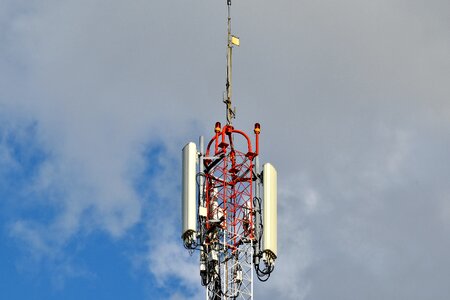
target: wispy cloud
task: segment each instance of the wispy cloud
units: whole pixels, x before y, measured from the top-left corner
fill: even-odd
[[[447,297],[446,269],[450,266],[448,233],[449,123],[450,40],[448,36],[448,2],[438,1],[378,1],[304,2],[291,0],[278,3],[252,0],[235,3],[236,30],[243,44],[235,54],[235,103],[238,107],[236,125],[247,131],[256,120],[262,122],[261,145],[262,158],[277,165],[280,176],[280,257],[270,282],[258,286],[257,294],[262,300],[281,295],[286,299],[327,299],[336,295],[348,299],[381,299],[424,299],[426,291],[436,291],[435,300]],[[148,248],[142,259],[161,287],[175,285],[172,299],[183,299],[185,287],[193,298],[200,291],[197,260],[185,253],[179,240],[179,151],[184,143],[207,133],[214,121],[222,119],[221,94],[224,81],[224,7],[213,1],[164,1],[156,3],[145,1],[16,1],[0,1],[0,169],[3,193],[12,196],[10,174],[21,184],[16,196],[26,201],[5,204],[16,209],[7,221],[11,236],[38,257],[54,257],[64,265],[68,242],[97,231],[113,239],[121,239],[138,224],[148,229],[148,236],[141,242]],[[161,150],[149,154],[155,147]]]

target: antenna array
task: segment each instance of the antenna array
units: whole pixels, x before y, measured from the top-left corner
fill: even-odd
[[[277,172],[271,164],[265,163],[261,171],[259,160],[259,137],[261,130],[260,124],[256,123],[254,129],[254,142],[245,132],[234,128],[232,121],[235,117],[235,108],[232,108],[232,51],[234,46],[239,46],[240,42],[239,38],[231,34],[231,0],[227,0],[228,15],[227,22],[227,68],[226,91],[223,101],[226,105],[226,117],[227,123],[223,128],[219,122],[215,123],[214,134],[205,147],[204,138],[200,137],[198,150],[195,143],[188,143],[183,149],[182,210],[183,219],[182,238],[185,248],[192,252],[199,250],[201,283],[206,287],[206,300],[238,299],[253,300],[253,280],[254,272],[261,281],[267,281],[273,271],[277,254]]]

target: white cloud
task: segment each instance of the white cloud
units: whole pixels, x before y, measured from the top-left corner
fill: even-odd
[[[279,2],[249,0],[233,2],[236,33],[241,36],[242,45],[234,54],[235,103],[238,108],[236,126],[250,131],[255,120],[262,123],[261,156],[277,165],[280,178],[280,259],[272,279],[256,291],[263,300],[281,294],[286,299],[367,298],[364,291],[372,291],[375,299],[424,298],[413,286],[437,291],[435,299],[446,299],[443,277],[427,278],[427,265],[438,268],[435,274],[446,275],[441,266],[449,266],[449,256],[443,251],[448,245],[445,217],[449,154],[449,65],[450,41],[448,34],[447,2],[360,1],[322,2],[283,1]],[[0,106],[15,116],[21,114],[37,122],[37,139],[50,156],[41,166],[39,175],[28,187],[30,193],[46,194],[48,203],[58,211],[48,225],[18,218],[11,232],[42,253],[50,253],[78,233],[101,229],[117,239],[150,213],[148,267],[163,286],[175,274],[187,285],[197,285],[196,260],[182,255],[182,245],[176,242],[178,213],[178,160],[173,161],[184,141],[195,140],[197,135],[211,133],[214,120],[223,120],[221,97],[224,80],[224,6],[213,1],[164,1],[156,3],[145,1],[49,1],[20,2],[1,24],[2,50],[0,78],[12,78],[1,92]],[[143,149],[150,143],[161,143],[168,147],[158,163],[168,165],[151,182],[154,192],[140,197],[132,182],[143,172]],[[12,166],[11,150],[2,145],[0,151],[3,165]],[[13,0],[0,3],[11,11]],[[350,294],[352,281],[357,285]]]

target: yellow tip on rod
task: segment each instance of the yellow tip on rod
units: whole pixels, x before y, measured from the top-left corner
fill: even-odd
[[[232,35],[231,38],[231,42],[233,45],[240,46],[240,39],[237,37]]]

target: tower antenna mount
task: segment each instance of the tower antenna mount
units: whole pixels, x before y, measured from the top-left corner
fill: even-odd
[[[259,138],[262,126],[257,122],[254,127],[254,142],[250,135],[232,126],[232,121],[235,117],[235,109],[232,105],[232,49],[240,44],[239,38],[231,33],[231,0],[226,0],[228,5],[226,89],[223,96],[223,101],[226,105],[226,115],[227,123],[223,128],[220,122],[215,122],[214,133],[208,143],[201,135],[198,146],[191,141],[184,147],[182,153],[182,238],[184,247],[191,253],[195,250],[199,251],[200,273],[201,284],[206,287],[206,300],[252,300],[254,272],[260,281],[267,281],[274,269],[277,252],[277,173],[274,167],[267,163],[260,167],[259,158]]]

